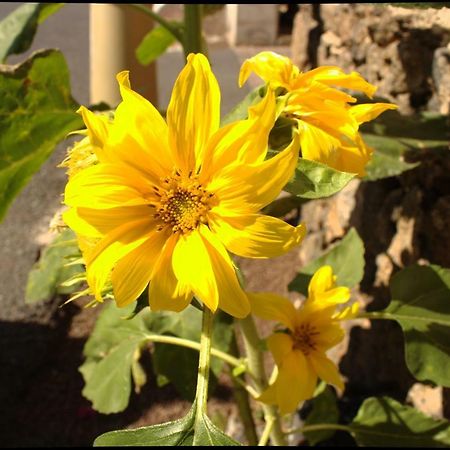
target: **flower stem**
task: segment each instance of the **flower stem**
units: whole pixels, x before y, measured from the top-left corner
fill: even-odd
[[[260,393],[265,390],[268,384],[264,366],[263,353],[261,350],[261,341],[258,335],[253,318],[250,314],[247,317],[239,321],[244,340],[245,349],[247,354],[249,371],[253,374],[256,387]],[[286,442],[281,427],[280,418],[275,406],[262,403],[262,407],[266,424],[273,424],[269,434],[273,445],[278,446],[285,446]]]
[[[150,17],[155,21],[165,28],[183,45],[183,36],[178,29],[164,19],[159,15],[148,8],[144,5],[140,4],[130,4],[128,5]]]
[[[202,12],[203,4],[184,4],[184,41],[183,46],[186,59],[190,53],[198,53],[203,52],[202,37]]]
[[[258,441],[255,424],[253,417],[248,394],[245,387],[240,384],[237,377],[232,376],[233,388],[233,395],[237,405],[244,429],[244,430],[249,446],[253,446],[257,445]],[[236,341],[236,337],[234,334],[230,346],[230,352],[235,356],[239,357],[239,349]]]
[[[308,432],[315,431],[330,430],[334,430],[345,431],[351,433],[353,429],[349,426],[338,424],[330,424],[324,423],[322,424],[316,424],[308,425],[287,431],[285,434],[303,433]]]
[[[203,310],[202,329],[200,341],[200,350],[198,371],[196,395],[197,410],[196,411],[196,422],[203,420],[203,415],[206,415],[207,411],[207,402],[210,366],[211,347],[212,327],[214,315],[205,305]]]
[[[151,342],[156,342],[169,344],[176,345],[188,348],[199,351],[201,348],[201,344],[193,341],[181,338],[170,336],[153,334],[151,335],[146,335],[146,339]],[[214,348],[211,348],[211,355],[221,359],[231,365],[235,367],[243,367],[243,361],[236,358],[226,353]]]

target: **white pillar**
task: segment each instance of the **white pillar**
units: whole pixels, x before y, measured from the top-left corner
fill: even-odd
[[[228,30],[227,35],[228,41],[230,45],[275,45],[278,32],[278,4],[226,4],[227,20],[227,26]]]
[[[103,101],[114,107],[119,103],[121,99],[115,74],[123,70],[130,70],[131,87],[156,105],[157,101],[156,65],[143,66],[136,60],[135,50],[144,36],[153,26],[153,21],[143,13],[132,9],[130,6],[118,4],[90,4],[90,103],[97,103]],[[150,9],[153,5],[147,5]]]

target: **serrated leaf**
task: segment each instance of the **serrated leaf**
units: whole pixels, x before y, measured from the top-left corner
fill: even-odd
[[[294,174],[293,178],[284,188],[284,190],[299,197],[307,199],[315,199],[328,197],[338,192],[346,186],[350,180],[354,178],[356,174],[341,172],[318,162],[299,158]]]
[[[214,426],[207,416],[202,414],[198,417],[196,404],[195,401],[188,413],[182,418],[175,421],[131,430],[122,430],[114,431],[103,434],[95,439],[94,446],[205,446],[239,446],[240,444],[232,439]]]
[[[70,95],[69,74],[63,55],[57,50],[46,50],[35,53],[29,60],[19,66],[0,66],[0,147],[0,219],[2,218],[13,199],[49,156],[59,141],[63,140],[70,131],[82,128],[83,122],[79,115],[75,113],[77,105]]]
[[[289,290],[297,291],[307,296],[309,283],[315,271],[320,267],[324,265],[330,265],[333,269],[334,274],[337,276],[337,285],[351,287],[356,286],[362,279],[364,272],[364,245],[356,230],[352,227],[344,238],[323,255],[306,265],[288,286]]]
[[[430,418],[410,406],[403,405],[389,397],[372,397],[365,400],[350,426],[352,434],[359,446],[392,447],[448,447],[450,443],[450,424],[447,420]]]
[[[52,15],[61,9],[65,4],[66,3],[40,3],[41,7],[39,12],[38,23],[39,24],[40,24],[45,21],[48,17]]]
[[[146,34],[139,45],[136,50],[136,56],[139,62],[144,65],[147,65],[154,61],[167,50],[167,48],[175,42],[176,38],[164,26],[155,26],[150,32]],[[182,25],[178,22],[172,21],[171,25],[181,29]]]
[[[83,376],[85,384],[82,394],[92,402],[93,408],[102,413],[107,414],[123,411],[128,406],[132,383],[132,370],[134,376],[139,375],[136,371],[137,355],[146,339],[146,332],[143,322],[142,313],[129,320],[124,318],[131,313],[133,304],[125,308],[118,308],[111,302],[105,306],[98,318],[92,334],[86,343],[83,352],[86,358],[85,362],[79,369]],[[141,384],[146,381],[140,376],[137,381]]]
[[[406,362],[409,369],[416,378],[421,381],[430,381],[443,386],[450,387],[450,270],[435,265],[425,266],[413,265],[398,272],[391,280],[391,301],[387,308],[380,312],[386,317],[396,320],[402,328],[405,339]]]
[[[339,411],[337,404],[336,396],[331,389],[331,388],[324,383],[321,383],[316,390],[314,398],[311,400],[312,408],[304,423],[305,426],[324,423],[333,424],[338,423],[339,417]],[[331,438],[334,434],[336,430],[329,429],[325,430],[307,431],[303,434],[310,445],[315,445],[327,439]]]
[[[33,266],[28,275],[25,296],[25,303],[30,304],[51,299],[56,293],[65,294],[73,292],[80,286],[80,282],[61,287],[60,284],[85,271],[83,265],[73,265],[67,266],[68,261],[68,257],[78,253],[79,251],[74,239],[75,236],[72,230],[66,229],[54,239],[54,240],[42,253],[40,258]]]
[[[188,446],[192,445],[194,430],[194,421],[196,408],[195,403],[186,416],[175,421],[165,423],[142,428],[112,431],[105,433],[96,438],[94,442],[94,446]]]
[[[196,426],[192,445],[201,446],[239,446],[240,444],[225,434],[215,426],[207,416],[203,414],[203,420],[199,420]]]

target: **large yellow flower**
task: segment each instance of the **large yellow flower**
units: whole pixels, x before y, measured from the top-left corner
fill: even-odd
[[[281,414],[293,412],[301,401],[312,398],[318,378],[343,390],[343,382],[336,366],[325,353],[344,338],[344,331],[339,324],[340,320],[347,319],[355,315],[358,307],[357,303],[337,311],[337,305],[347,302],[350,296],[349,288],[335,286],[335,277],[330,266],[323,266],[314,275],[309,284],[308,297],[300,309],[296,309],[290,300],[274,294],[266,293],[248,293],[253,313],[267,320],[275,320],[288,328],[282,332],[277,332],[269,337],[267,341],[268,347],[274,358],[277,369],[276,379],[258,399],[266,403],[278,405]]]
[[[292,175],[298,158],[299,144],[297,136],[286,149],[266,161],[268,136],[275,120],[275,98],[270,90],[259,104],[250,109],[248,119],[219,128],[220,94],[217,82],[205,57],[200,54],[190,54],[186,65],[176,80],[165,121],[153,105],[131,89],[127,71],[121,72],[117,76],[123,101],[118,105],[112,123],[84,108],[80,108],[98,163],[71,176],[65,190],[65,202],[70,208],[64,215],[64,220],[79,235],[99,240],[87,254],[88,282],[98,296],[110,276],[117,306],[124,306],[134,301],[149,284],[149,303],[153,310],[166,309],[180,311],[188,305],[194,294],[214,312],[218,307],[236,317],[245,317],[250,311],[249,302],[239,283],[228,251],[244,257],[265,258],[283,254],[301,241],[305,232],[304,226],[293,227],[283,221],[259,214],[260,209],[274,200]]]
[[[241,87],[253,71],[273,88],[281,88],[282,94],[287,93],[283,116],[296,120],[300,134],[301,152],[303,158],[320,162],[341,171],[356,173],[362,177],[365,173],[365,167],[371,156],[372,150],[365,144],[358,131],[360,124],[372,120],[387,109],[397,109],[396,105],[384,103],[374,103],[351,106],[348,104],[356,102],[356,98],[333,87],[334,86],[363,92],[371,99],[377,88],[366,81],[356,71],[346,75],[340,68],[333,66],[325,66],[303,73],[289,59],[274,52],[264,51],[243,62],[239,77]]]

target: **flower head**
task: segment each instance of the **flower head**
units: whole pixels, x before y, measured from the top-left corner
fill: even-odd
[[[274,294],[264,293],[248,293],[253,313],[267,320],[275,320],[287,328],[281,332],[277,332],[268,338],[267,345],[274,358],[278,371],[275,381],[259,396],[260,401],[278,405],[282,414],[293,412],[301,401],[312,398],[318,378],[334,385],[340,389],[344,386],[336,365],[327,357],[326,352],[340,342],[344,336],[344,331],[339,322],[354,316],[359,308],[357,303],[339,310],[336,306],[347,302],[350,296],[349,288],[335,286],[335,277],[330,266],[324,266],[316,271],[309,285],[308,297],[300,309],[296,309],[290,300]]]
[[[219,128],[220,95],[219,87],[206,58],[200,54],[190,54],[186,65],[176,80],[165,121],[152,104],[131,89],[127,71],[121,72],[117,76],[123,101],[117,106],[113,121],[105,120],[81,106],[80,112],[87,127],[89,139],[97,160],[96,164],[81,170],[70,178],[65,189],[65,204],[70,207],[63,219],[78,234],[90,238],[95,244],[86,255],[88,281],[97,296],[110,278],[117,306],[124,306],[134,301],[148,287],[150,307],[154,310],[166,309],[180,311],[188,305],[194,295],[213,311],[219,308],[238,318],[249,314],[249,302],[240,285],[228,251],[244,257],[265,258],[280,255],[301,242],[305,232],[304,225],[294,227],[280,220],[259,214],[260,209],[275,199],[293,173],[298,156],[299,144],[297,136],[286,149],[266,161],[268,136],[275,120],[275,97],[270,90],[261,102],[250,109],[249,118]]]
[[[274,89],[279,87],[286,97],[283,115],[296,121],[300,136],[301,153],[303,158],[320,162],[341,171],[356,173],[362,177],[365,173],[365,166],[370,159],[372,151],[364,142],[358,131],[360,125],[375,118],[387,109],[396,109],[396,105],[384,103],[374,103],[349,106],[357,99],[333,86],[364,92],[371,99],[377,88],[369,83],[356,72],[344,73],[340,68],[333,66],[325,66],[303,73],[289,59],[274,52],[264,51],[243,62],[239,78],[240,87],[253,71]]]

